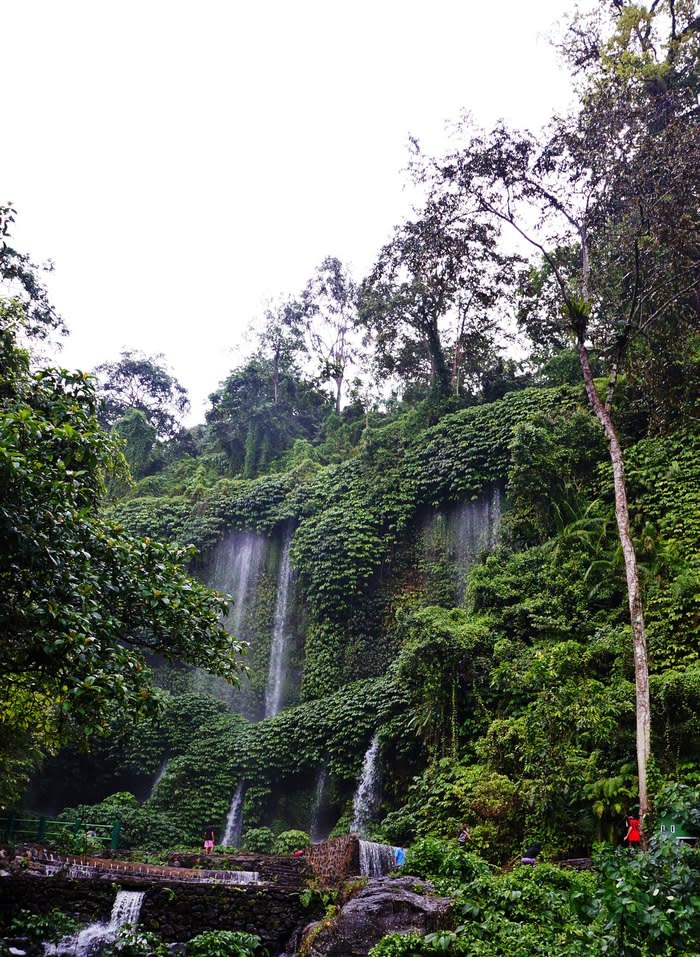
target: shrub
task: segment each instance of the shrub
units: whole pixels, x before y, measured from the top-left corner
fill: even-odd
[[[269,854],[272,850],[275,838],[271,829],[267,827],[260,827],[247,830],[244,835],[242,841],[242,848],[251,852]]]
[[[191,939],[186,946],[187,957],[267,957],[268,951],[262,947],[260,939],[257,935],[241,931],[207,931]]]
[[[273,850],[275,854],[289,854],[298,849],[308,847],[311,843],[309,835],[303,831],[295,829],[291,829],[280,833],[274,841]]]

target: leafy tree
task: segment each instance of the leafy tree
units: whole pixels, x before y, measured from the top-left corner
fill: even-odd
[[[385,371],[405,373],[411,368],[420,374],[420,360],[429,361],[431,390],[436,397],[444,398],[453,390],[459,394],[464,357],[489,351],[498,328],[495,305],[502,298],[510,278],[511,260],[496,251],[496,230],[481,218],[452,203],[449,196],[441,196],[428,203],[419,215],[396,229],[393,239],[381,250],[377,263],[360,289],[360,314],[363,322],[374,335],[379,360]],[[441,327],[449,315],[453,318],[451,376]]]
[[[466,212],[476,207],[495,223],[508,224],[539,253],[548,266],[566,329],[578,352],[587,395],[606,436],[612,465],[618,531],[624,557],[630,619],[634,641],[637,696],[637,751],[641,813],[648,813],[647,768],[650,752],[650,712],[646,634],[638,562],[631,531],[622,446],[612,415],[612,400],[619,368],[645,348],[639,345],[673,315],[682,315],[684,325],[696,325],[700,316],[692,300],[697,292],[700,230],[696,187],[700,179],[700,153],[697,148],[699,114],[696,105],[698,36],[689,7],[674,7],[670,36],[662,36],[665,21],[656,3],[650,12],[621,1],[614,4],[614,22],[609,38],[587,30],[574,35],[585,44],[585,82],[580,109],[572,118],[554,122],[545,141],[500,126],[487,135],[469,134],[466,146],[435,164],[435,196],[463,202]],[[607,397],[598,394],[588,353],[591,341],[607,352],[610,376]]]
[[[293,366],[299,354],[306,351],[303,328],[298,304],[291,300],[275,305],[270,303],[265,312],[265,325],[259,336],[259,352],[270,364],[272,375],[272,398],[276,405],[281,399],[281,381],[286,370]]]
[[[45,338],[51,331],[66,332],[63,321],[51,303],[47,291],[38,274],[41,269],[49,271],[53,268],[50,263],[42,267],[32,262],[29,256],[16,250],[9,242],[11,226],[15,219],[16,210],[9,205],[0,205],[0,287],[4,287],[6,297],[22,307],[23,320],[22,325],[25,334],[38,338]]]
[[[33,760],[63,742],[106,731],[118,710],[137,716],[157,704],[144,656],[145,651],[187,659],[236,681],[239,643],[227,634],[220,621],[225,605],[222,598],[188,577],[183,567],[193,551],[129,537],[119,525],[105,521],[99,514],[105,476],[120,462],[118,447],[98,426],[96,394],[88,375],[53,369],[30,372],[28,353],[16,345],[17,319],[23,312],[16,302],[0,306],[0,536],[4,544],[0,560],[0,669],[5,677],[0,694],[0,781],[4,807],[16,799]]]
[[[320,381],[333,381],[335,388],[335,411],[340,412],[343,385],[349,365],[357,358],[358,348],[356,331],[358,323],[357,302],[357,288],[348,271],[337,258],[328,256],[324,259],[302,293],[299,303],[300,314],[304,321],[311,354],[318,361]]]
[[[142,477],[146,473],[151,457],[156,438],[156,430],[150,423],[142,411],[136,408],[130,408],[125,413],[114,425],[114,433],[125,441],[124,453],[132,474],[137,478]]]
[[[207,413],[208,433],[225,453],[233,473],[252,477],[267,469],[272,461],[289,448],[297,438],[314,439],[330,409],[328,399],[313,383],[302,377],[294,365],[285,363],[276,370],[271,360],[259,356],[252,358],[243,366],[231,373],[218,391],[211,396],[212,407]]]
[[[148,356],[136,351],[124,350],[118,361],[103,363],[95,369],[101,401],[99,412],[100,419],[105,426],[111,427],[131,409],[139,410],[161,438],[171,437],[180,430],[182,416],[190,408],[186,390],[166,369],[162,355]]]

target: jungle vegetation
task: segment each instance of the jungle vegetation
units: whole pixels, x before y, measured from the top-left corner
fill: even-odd
[[[0,480],[3,532],[0,666],[14,679],[0,695],[0,774],[8,804],[18,806],[32,759],[73,743],[45,765],[45,780],[64,779],[67,820],[77,812],[69,782],[90,767],[92,820],[122,816],[126,842],[144,851],[197,841],[205,821],[224,822],[235,784],[247,780],[244,814],[250,846],[268,845],[291,829],[307,831],[318,773],[325,768],[327,810],[338,833],[350,825],[352,794],[368,742],[379,734],[384,796],[371,836],[413,848],[408,867],[439,880],[458,901],[461,924],[448,940],[383,941],[376,957],[407,953],[690,954],[697,940],[700,884],[697,856],[657,839],[662,813],[697,829],[700,776],[700,119],[700,19],[688,0],[654,0],[648,8],[620,0],[603,0],[590,16],[572,18],[560,47],[577,81],[578,105],[537,135],[503,127],[480,131],[466,115],[449,155],[425,157],[416,143],[410,167],[425,199],[397,227],[360,283],[329,255],[303,289],[268,308],[253,351],[213,392],[205,423],[185,430],[177,425],[186,396],[161,359],[128,353],[100,370],[96,384],[82,374],[31,367],[31,339],[59,326],[30,261],[9,246],[12,212],[4,209],[0,267],[17,293],[3,302],[0,396]],[[219,599],[198,582],[211,552],[229,529],[253,530],[276,541],[289,527],[303,631],[298,700],[271,719],[251,722],[193,685],[183,660],[231,677],[238,645],[218,624]],[[496,492],[503,504],[497,543],[480,555],[460,588],[450,556],[426,544],[426,522]],[[596,853],[597,875],[500,876],[493,869],[536,840],[547,860]],[[648,851],[634,859],[620,853],[624,816],[635,807],[641,812]],[[470,822],[473,855],[456,857],[449,843],[463,819]],[[528,350],[519,361],[510,357],[504,337],[513,318]],[[253,689],[266,667],[252,647],[249,662]],[[153,790],[148,786],[167,759],[167,771]],[[270,587],[259,598],[269,622]],[[37,783],[24,804],[42,797]]]

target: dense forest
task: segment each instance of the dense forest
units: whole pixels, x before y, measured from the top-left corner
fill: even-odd
[[[537,135],[500,126],[485,132],[463,117],[449,155],[411,154],[410,176],[422,199],[394,232],[361,282],[334,256],[326,257],[304,288],[268,307],[251,352],[212,393],[204,424],[182,427],[188,397],[163,358],[128,350],[90,375],[45,367],[40,344],[63,330],[35,265],[12,245],[13,209],[1,209],[0,271],[11,293],[0,303],[0,619],[0,812],[80,813],[108,824],[118,813],[126,846],[148,853],[198,844],[205,825],[251,850],[283,849],[290,830],[315,839],[360,828],[371,839],[409,847],[409,872],[431,877],[460,902],[462,924],[443,940],[385,940],[378,954],[695,954],[700,933],[700,865],[695,851],[659,839],[661,820],[700,830],[700,19],[692,2],[654,0],[649,8],[616,0],[571,21],[559,44],[577,84],[577,107]],[[495,872],[536,841],[546,862],[597,854],[597,878],[542,865],[540,877]],[[360,822],[352,798],[369,753],[377,763],[373,801]],[[632,812],[642,819],[643,856],[620,847]],[[470,831],[469,853],[457,850],[454,837],[465,821]]]

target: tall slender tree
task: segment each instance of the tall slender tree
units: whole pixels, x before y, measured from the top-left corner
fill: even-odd
[[[630,620],[633,634],[637,709],[637,758],[641,815],[649,813],[647,770],[651,747],[648,665],[642,589],[630,521],[622,444],[613,418],[612,401],[620,368],[631,361],[643,340],[671,318],[675,329],[698,326],[698,291],[700,280],[700,113],[697,106],[698,23],[689,4],[654,2],[649,10],[616,0],[601,7],[613,10],[607,33],[599,21],[574,20],[565,45],[570,60],[582,74],[580,109],[572,117],[554,120],[542,139],[499,126],[485,136],[462,126],[467,144],[437,162],[432,168],[434,196],[478,209],[495,223],[510,226],[546,263],[557,291],[561,318],[578,352],[586,393],[605,434],[612,466],[617,526],[624,559]],[[597,391],[590,360],[590,346],[595,343],[607,358],[608,386],[605,396]]]

